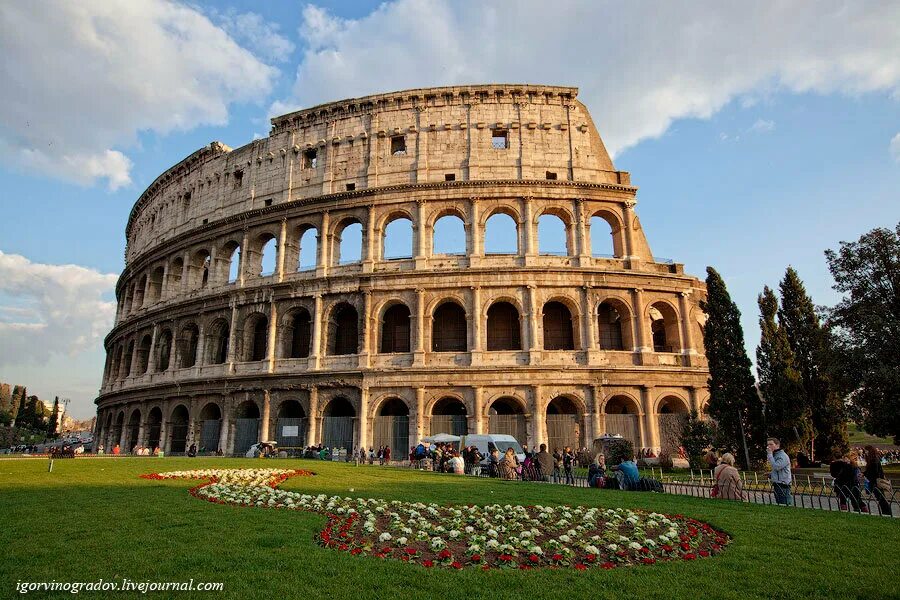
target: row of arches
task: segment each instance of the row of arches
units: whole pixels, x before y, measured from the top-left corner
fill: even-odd
[[[148,332],[114,346],[108,355],[107,380],[113,381],[132,376],[209,364],[262,361],[269,359],[300,359],[320,354],[335,356],[359,354],[363,350],[365,319],[353,302],[338,301],[328,308],[321,323],[316,324],[310,310],[303,306],[290,308],[272,328],[269,314],[256,310],[234,325],[224,317],[217,317],[207,324],[203,333],[196,322],[187,322],[176,331],[170,326],[161,326],[156,333]],[[633,351],[637,349],[634,318],[628,304],[620,299],[605,299],[598,304],[593,316],[592,339],[582,343],[579,308],[566,298],[548,300],[539,308],[540,318],[536,323],[541,339],[540,350],[567,351],[596,347],[604,351]],[[509,298],[492,301],[484,314],[484,349],[488,351],[516,351],[526,349],[528,327],[517,300]],[[430,352],[464,352],[473,350],[473,340],[469,333],[469,314],[459,301],[449,299],[437,303],[430,315]],[[413,312],[405,302],[396,299],[385,302],[375,313],[377,341],[373,352],[385,354],[408,353],[414,349],[416,335]],[[678,313],[669,302],[658,301],[649,305],[644,315],[651,340],[644,342],[655,352],[680,352],[683,346]],[[324,346],[316,347],[316,326],[324,337]]]
[[[302,402],[295,399],[281,400],[271,418],[274,430],[263,424],[259,404],[247,399],[228,411],[214,401],[205,402],[193,416],[187,404],[177,402],[165,416],[159,405],[145,411],[141,409],[110,411],[100,421],[98,438],[109,449],[118,442],[127,453],[138,445],[161,448],[170,453],[183,453],[192,442],[201,452],[212,453],[221,450],[230,454],[241,454],[267,434],[283,448],[299,448],[320,443],[328,447],[358,448],[361,441],[373,446],[389,446],[402,456],[418,442],[414,411],[401,397],[387,395],[371,408],[371,428],[361,439],[359,413],[349,397],[338,395],[329,400],[311,419]],[[631,440],[636,448],[647,447],[653,436],[645,431],[639,404],[630,396],[614,395],[606,401],[602,409],[603,432],[589,432],[585,408],[577,398],[562,394],[549,400],[539,420],[529,413],[521,398],[510,396],[495,397],[486,407],[484,415],[471,415],[463,399],[453,396],[442,396],[431,404],[423,435],[446,433],[461,436],[474,432],[473,427],[488,433],[512,435],[524,446],[544,442],[550,449],[569,447],[576,449],[590,446],[589,434],[607,433],[621,435]],[[680,444],[680,426],[689,411],[687,401],[669,394],[658,399],[653,416],[660,449],[673,453]]]
[[[333,220],[325,215],[312,222],[305,220],[259,228],[253,232],[237,233],[155,264],[139,275],[127,286],[119,300],[119,318],[160,301],[189,291],[243,282],[245,278],[265,277],[299,271],[312,271],[319,267],[347,265],[367,260],[386,261],[433,256],[461,256],[475,254],[521,255],[526,253],[563,256],[590,255],[601,257],[623,257],[626,252],[622,217],[610,208],[598,209],[589,214],[559,203],[542,206],[534,218],[525,219],[531,211],[529,198],[527,210],[514,202],[496,204],[477,218],[454,206],[437,209],[424,219],[427,236],[418,232],[415,223],[420,220],[419,214],[406,209],[392,209],[377,219],[372,212],[351,211]],[[369,219],[377,221],[369,232],[367,226]],[[582,218],[587,225],[587,233],[578,224]],[[478,232],[472,232],[471,222],[478,222]]]

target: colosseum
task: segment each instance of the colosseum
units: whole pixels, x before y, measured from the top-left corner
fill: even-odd
[[[215,141],[162,173],[134,204],[126,228],[126,265],[116,287],[118,305],[115,325],[105,340],[107,362],[97,403],[99,440],[108,447],[156,446],[176,455],[195,443],[202,452],[242,453],[257,440],[274,440],[287,449],[316,444],[352,448],[388,445],[399,455],[430,433],[509,433],[523,444],[583,447],[605,431],[629,437],[638,448],[667,449],[677,443],[677,423],[689,409],[702,411],[708,398],[708,371],[702,343],[704,284],[673,261],[654,258],[634,210],[636,193],[628,173],[616,170],[587,110],[572,87],[497,84],[408,90],[329,103],[271,119],[271,134],[235,150]],[[553,238],[565,245],[548,249]]]

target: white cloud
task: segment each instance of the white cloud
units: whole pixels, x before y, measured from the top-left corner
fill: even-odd
[[[267,66],[196,9],[163,0],[81,0],[72,3],[61,0],[41,2],[7,2],[0,4],[0,72],[4,73],[0,94],[0,156],[18,167],[86,185],[104,179],[112,190],[130,183],[131,161],[119,150],[135,143],[138,132],[151,130],[160,133],[189,129],[201,124],[225,124],[230,103],[255,100],[269,92],[277,70]],[[243,32],[265,32],[265,23],[243,19]]]
[[[279,33],[280,28],[278,24],[265,21],[261,15],[251,12],[238,14],[233,8],[223,13],[212,11],[212,17],[217,22],[235,39],[251,48],[255,52],[268,60],[281,62],[286,61],[295,48],[294,44],[288,39]]]
[[[631,3],[522,0],[513,5],[496,0],[463,7],[448,0],[396,0],[357,20],[338,19],[315,5],[304,8],[301,33],[309,45],[298,68],[291,102],[306,106],[337,99],[411,87],[489,82],[535,82],[578,86],[608,147],[613,153],[665,132],[674,119],[688,117],[707,118],[735,98],[755,102],[777,91],[856,94],[885,90],[900,98],[900,3],[719,3]]]
[[[775,122],[772,120],[761,119],[760,117],[750,128],[749,131],[757,133],[767,133],[773,131],[775,128]]]
[[[104,300],[113,292],[118,276],[114,274],[104,274],[78,265],[53,265],[32,262],[24,256],[0,252],[0,340],[0,365],[45,363],[54,355],[72,356],[86,350],[96,349],[113,324],[116,306],[114,301]]]
[[[897,133],[892,139],[890,143],[890,151],[891,155],[896,162],[900,163],[900,133]]]

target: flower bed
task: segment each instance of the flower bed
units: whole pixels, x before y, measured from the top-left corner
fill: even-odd
[[[305,494],[277,488],[288,477],[312,475],[310,471],[277,469],[208,469],[143,475],[149,479],[200,479],[205,481],[191,489],[191,495],[214,503],[309,511],[328,516],[328,524],[317,536],[317,542],[326,548],[420,564],[425,567],[530,569],[543,567],[600,568],[606,569],[674,560],[695,560],[721,553],[731,538],[707,524],[679,515],[672,516],[622,508],[604,509],[598,507],[494,505],[442,506],[433,504]]]

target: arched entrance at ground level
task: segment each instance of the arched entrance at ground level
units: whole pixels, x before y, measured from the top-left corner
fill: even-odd
[[[220,407],[216,403],[210,402],[204,406],[200,413],[200,441],[198,447],[199,452],[215,453],[219,448],[222,420],[222,415]]]
[[[126,444],[122,451],[130,453],[138,444],[139,440],[141,414],[139,410],[133,410],[129,418],[128,427],[126,437]]]
[[[433,435],[444,433],[459,436],[468,435],[467,416],[466,408],[463,403],[458,399],[450,397],[446,397],[439,400],[433,407],[430,426],[430,434]]]
[[[631,441],[636,452],[641,446],[638,405],[633,400],[625,396],[614,396],[608,400],[604,408],[606,428],[606,433],[610,435],[619,435]]]
[[[148,417],[147,447],[152,450],[157,448],[160,446],[161,436],[162,414],[160,407],[155,407],[150,410]]]
[[[255,402],[248,400],[238,405],[235,411],[235,438],[233,452],[237,455],[243,456],[249,449],[251,445],[259,441],[259,419],[260,415],[258,406]]]
[[[525,416],[521,405],[515,398],[499,398],[491,403],[489,410],[489,428],[488,433],[495,434],[511,435],[523,445],[527,442],[527,432]]]
[[[557,449],[563,450],[566,446],[577,452],[584,446],[578,408],[572,400],[566,397],[560,396],[552,400],[548,405],[546,411],[546,422],[548,450],[552,452]]]
[[[275,439],[279,449],[286,448],[294,448],[301,449],[307,444],[308,420],[300,402],[296,400],[284,400],[279,407],[276,424]]]
[[[391,398],[382,402],[374,419],[373,438],[373,443],[375,447],[388,446],[391,450],[391,455],[395,460],[405,458],[409,453],[409,411],[407,405],[398,398]]]
[[[170,420],[171,424],[171,429],[169,447],[169,452],[173,454],[180,454],[185,452],[188,431],[189,413],[187,408],[183,405],[178,405],[172,412]]]
[[[687,406],[683,400],[675,396],[668,396],[660,402],[658,410],[658,422],[661,453],[667,453],[672,456],[676,455],[681,444],[681,440],[683,427],[687,420],[689,412]]]
[[[109,444],[109,450],[111,451],[113,447],[121,442],[123,430],[125,425],[125,417],[124,412],[120,412],[116,418],[115,425],[112,432],[113,434]]]
[[[342,397],[337,397],[328,402],[323,413],[322,426],[322,445],[328,448],[346,448],[350,453],[353,449],[354,431],[354,422],[356,413],[350,401]]]
[[[105,418],[106,423],[104,427],[101,431],[102,436],[99,442],[105,446],[105,451],[109,452],[111,448],[110,443],[112,432],[113,422],[112,418],[112,414],[107,414],[106,419]]]

